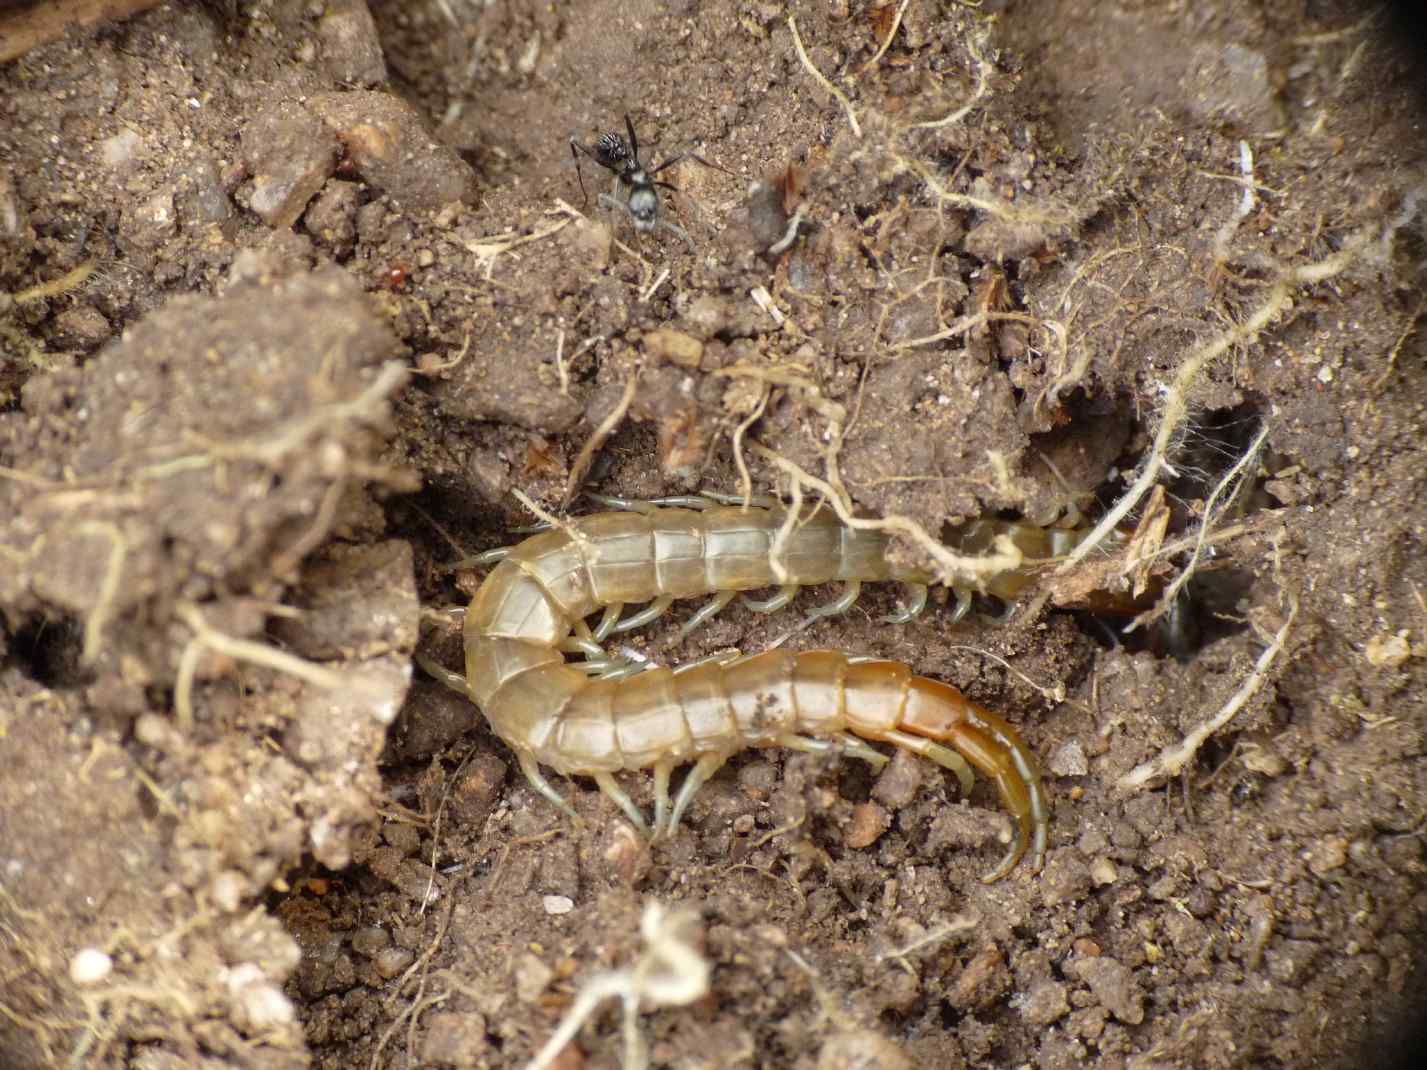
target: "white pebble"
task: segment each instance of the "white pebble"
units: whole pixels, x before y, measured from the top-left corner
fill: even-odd
[[[74,983],[82,986],[95,984],[105,979],[112,972],[113,962],[109,955],[95,948],[84,948],[75,954],[69,965],[69,976]]]
[[[552,915],[562,915],[571,912],[574,906],[573,902],[569,897],[558,895],[546,895],[542,901],[546,913]]]

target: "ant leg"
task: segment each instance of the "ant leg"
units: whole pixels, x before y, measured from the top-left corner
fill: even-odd
[[[577,168],[577,177],[582,193],[582,207],[588,204],[588,199],[587,192],[583,184],[581,164],[580,163],[580,153],[576,150],[584,148],[572,137],[570,140],[570,147],[572,155]],[[583,150],[588,153],[587,149]]]
[[[626,113],[624,116],[629,137],[631,149],[631,157],[635,164],[638,164],[639,153],[637,137],[630,116]]]
[[[710,169],[717,170],[730,175],[735,174],[730,170],[712,162],[693,152],[685,152],[677,155],[665,161],[658,166],[649,170],[648,174],[652,177],[679,162],[686,159],[691,159]]]
[[[686,243],[690,253],[696,252],[696,247],[692,239],[684,228],[665,219],[661,219],[660,223],[664,228],[673,232],[682,238]]]

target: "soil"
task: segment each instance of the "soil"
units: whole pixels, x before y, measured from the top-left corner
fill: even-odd
[[[1166,1067],[1347,1066],[1423,992],[1417,937],[1427,914],[1427,502],[1422,115],[1413,68],[1379,18],[1344,0],[799,3],[245,2],[162,4],[126,20],[85,25],[0,67],[0,1011],[4,1067],[525,1067],[602,974],[643,978],[634,1035],[656,1067]],[[901,755],[879,774],[851,758],[773,750],[741,753],[701,791],[677,837],[648,845],[587,779],[555,780],[583,818],[576,826],[533,791],[475,708],[414,664],[461,664],[449,609],[469,601],[482,570],[452,565],[532,523],[516,493],[559,513],[577,488],[636,498],[746,487],[759,495],[834,496],[865,518],[895,518],[894,555],[928,565],[970,517],[1065,528],[1116,521],[1083,560],[1038,571],[1014,598],[994,576],[941,573],[976,603],[961,621],[943,597],[907,625],[883,624],[903,592],[870,586],[847,615],[792,627],[833,592],[813,588],[772,616],[734,605],[680,643],[691,602],[617,644],[619,652],[672,665],[723,650],[831,648],[903,661],[1008,717],[1042,761],[1053,805],[1048,862],[983,885],[1010,828],[993,792]],[[595,155],[628,113],[646,166],[691,153],[659,174],[663,227],[639,233]],[[548,1066],[639,1065],[614,1000]],[[1225,723],[1143,778],[1128,775],[1223,710]],[[649,903],[673,909],[672,929],[640,935]],[[1173,601],[1174,612],[1126,634],[1130,614]],[[647,810],[651,777],[621,780]]]

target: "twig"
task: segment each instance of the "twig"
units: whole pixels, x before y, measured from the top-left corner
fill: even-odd
[[[1415,329],[1423,313],[1427,308],[1427,292],[1424,292],[1395,343],[1389,351],[1386,366],[1381,374],[1372,382],[1371,387],[1375,390],[1380,389],[1393,373],[1399,355],[1405,343]]]
[[[858,139],[863,135],[850,99],[818,70],[809,57],[801,40],[794,16],[790,15],[787,20],[798,57],[809,74],[831,95],[840,103],[844,110],[853,133]]]

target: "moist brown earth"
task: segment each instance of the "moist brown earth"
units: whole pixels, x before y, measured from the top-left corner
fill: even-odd
[[[0,1057],[4,1067],[525,1067],[601,975],[650,964],[640,922],[651,902],[673,910],[708,991],[692,1001],[646,996],[632,1022],[651,1065],[674,1067],[1344,1067],[1419,998],[1427,809],[1427,390],[1422,295],[1427,146],[1413,72],[1383,19],[1345,1],[826,3],[258,2],[166,5],[26,47],[0,70]],[[583,817],[575,826],[531,789],[477,710],[414,663],[461,664],[452,616],[481,578],[459,559],[516,540],[532,513],[598,510],[578,489],[643,499],[704,489],[817,499],[898,525],[894,553],[923,562],[970,517],[1066,528],[1118,520],[1083,560],[1043,569],[1009,607],[983,594],[960,622],[944,597],[907,625],[883,624],[903,592],[870,586],[848,614],[795,629],[827,589],[766,617],[735,605],[680,643],[688,602],[616,646],[666,664],[775,642],[899,659],[1007,716],[1042,761],[1053,805],[1047,865],[983,885],[1010,829],[993,792],[903,755],[878,774],[856,760],[772,750],[740,754],[702,790],[677,838],[648,845],[588,780],[555,781]],[[597,162],[568,148],[623,128],[630,115],[645,165],[693,153],[658,175],[665,229],[637,233]],[[595,1012],[551,1066],[636,1066],[616,1001]],[[1179,759],[1142,777],[1131,771],[1188,738]],[[1174,611],[1126,633],[1134,614],[1174,601]],[[6,47],[24,8],[0,9]],[[650,776],[622,780],[647,809]]]

